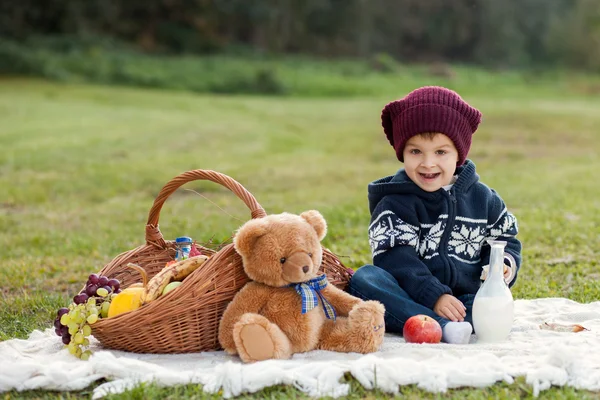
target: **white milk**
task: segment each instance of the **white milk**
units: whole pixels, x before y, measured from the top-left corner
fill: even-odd
[[[512,298],[500,297],[482,297],[475,299],[473,306],[472,313],[474,329],[479,342],[496,342],[505,340],[510,332],[513,323],[514,311],[514,303]]]

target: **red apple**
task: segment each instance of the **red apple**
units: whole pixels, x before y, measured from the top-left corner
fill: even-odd
[[[403,335],[407,343],[440,343],[442,336],[442,330],[440,324],[434,319],[428,316],[420,314],[421,315],[416,315],[408,319],[405,324],[403,330]]]

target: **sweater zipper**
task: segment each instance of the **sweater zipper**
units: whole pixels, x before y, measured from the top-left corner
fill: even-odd
[[[442,239],[440,248],[441,254],[447,262],[448,266],[448,282],[450,287],[454,286],[456,278],[453,268],[453,264],[454,264],[448,255],[448,245],[449,239],[456,216],[456,204],[457,202],[455,194],[451,190],[447,192],[450,201],[447,222]]]

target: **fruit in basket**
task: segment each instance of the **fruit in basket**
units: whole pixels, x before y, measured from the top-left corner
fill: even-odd
[[[162,295],[164,295],[182,284],[182,282],[178,281],[174,281],[170,283],[163,289]]]
[[[113,298],[110,304],[107,315],[108,318],[111,318],[117,315],[127,312],[132,311],[138,308],[142,305],[142,296],[145,291],[144,287],[137,286],[135,287],[129,287],[123,290]]]
[[[139,272],[142,278],[142,283],[136,283],[131,285],[117,294],[113,297],[109,307],[106,310],[102,309],[102,315],[106,314],[106,317],[111,318],[126,312],[132,311],[142,306],[142,298],[146,291],[146,288],[148,283],[146,271],[141,267],[132,263],[128,263],[127,267],[134,269]]]
[[[167,263],[165,267],[148,282],[146,271],[141,267],[132,263],[128,263],[127,266],[136,270],[141,274],[143,283],[134,284],[123,290],[114,297],[106,314],[107,318],[111,318],[126,312],[136,310],[144,304],[152,301],[180,285],[182,280],[206,261],[208,257],[204,255],[200,255],[180,261]],[[97,289],[104,294],[103,288]]]
[[[181,281],[195,270],[204,264],[204,262],[209,258],[205,255],[198,255],[174,263],[170,263],[151,279],[146,288],[146,292],[142,298],[142,302],[145,304],[156,300],[161,295],[168,284],[173,281]]]
[[[104,310],[108,310],[111,300],[115,297],[120,284],[117,279],[110,280],[106,277],[95,274],[90,274],[83,290],[73,298],[73,302],[67,307],[62,308],[58,310],[54,323],[55,332],[62,340],[69,352],[75,356],[82,359],[88,359],[91,355],[91,351],[82,349],[90,345],[89,340],[87,337],[91,335],[91,325],[97,322],[102,316],[106,317]],[[100,282],[108,284],[103,286],[98,285]]]

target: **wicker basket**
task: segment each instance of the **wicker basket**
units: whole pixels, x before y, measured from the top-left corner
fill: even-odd
[[[134,311],[122,314],[109,319],[102,319],[93,325],[93,335],[107,348],[142,353],[180,353],[219,350],[218,335],[219,322],[225,308],[237,292],[249,279],[243,270],[241,257],[235,251],[231,243],[216,251],[196,245],[201,252],[211,256],[205,264],[187,277],[179,287]],[[176,244],[163,238],[158,225],[160,211],[166,199],[182,185],[195,180],[207,180],[223,185],[237,195],[250,210],[252,218],[261,218],[267,214],[252,195],[240,183],[225,175],[211,170],[192,170],[176,176],[162,188],[150,211],[146,228],[146,244],[118,255],[98,273],[119,280],[123,288],[142,280],[139,273],[126,266],[129,262],[137,264],[144,268],[150,278],[162,269],[167,261],[174,260]],[[330,282],[341,288],[345,287],[351,274],[335,255],[324,249],[322,270],[326,273]]]

